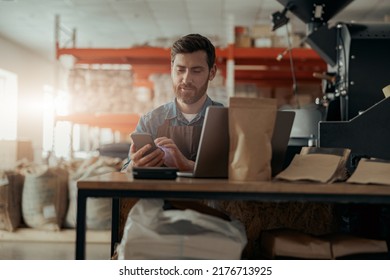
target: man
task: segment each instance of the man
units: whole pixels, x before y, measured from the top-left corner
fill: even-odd
[[[211,105],[216,106],[222,106],[222,104],[215,102],[208,97],[207,92],[209,81],[213,80],[216,74],[217,68],[215,62],[215,49],[211,42],[206,38],[198,34],[190,34],[181,38],[174,43],[171,49],[171,75],[175,96],[174,100],[161,106],[142,116],[136,128],[136,132],[147,132],[151,134],[154,139],[155,144],[160,148],[146,155],[145,154],[151,147],[149,144],[137,150],[133,143],[130,148],[128,160],[124,166],[123,170],[127,169],[128,165],[136,167],[147,167],[160,166],[175,167],[182,171],[191,171],[193,170],[199,143],[201,131],[204,120],[206,108]]]

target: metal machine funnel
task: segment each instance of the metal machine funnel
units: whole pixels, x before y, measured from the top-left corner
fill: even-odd
[[[295,15],[305,23],[309,24],[312,23],[326,23],[339,12],[354,0],[339,0],[335,1],[321,0],[276,0],[280,3],[285,7],[289,7],[289,11]]]

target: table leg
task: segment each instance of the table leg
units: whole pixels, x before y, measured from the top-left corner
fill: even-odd
[[[77,204],[76,235],[76,260],[81,260],[85,259],[86,239],[86,207],[87,195],[85,195],[83,191],[79,190],[78,189]]]
[[[113,198],[112,201],[112,216],[111,235],[111,256],[113,256],[115,250],[115,246],[119,241],[119,229],[120,209],[120,202],[119,198]]]

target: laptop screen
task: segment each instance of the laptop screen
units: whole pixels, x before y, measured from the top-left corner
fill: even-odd
[[[209,106],[207,109],[201,135],[194,171],[194,177],[215,178],[228,178],[229,145],[229,138],[228,115],[228,108],[216,106]]]

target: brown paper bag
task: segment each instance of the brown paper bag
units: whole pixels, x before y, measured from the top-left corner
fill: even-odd
[[[229,114],[229,133],[230,139],[229,162],[229,179],[241,181],[266,181],[271,179],[271,164],[272,152],[271,141],[276,117],[277,107],[276,99],[262,98],[252,98],[230,97]]]
[[[288,167],[283,171],[278,174],[275,178],[290,181],[306,180],[324,183],[332,183],[338,181],[345,181],[348,176],[348,172],[346,166],[347,161],[350,155],[351,149],[335,148],[313,147],[303,147],[300,154],[296,155]]]

